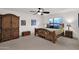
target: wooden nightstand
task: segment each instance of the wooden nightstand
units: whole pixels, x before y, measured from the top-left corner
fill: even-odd
[[[31,32],[29,31],[24,31],[26,32],[22,32],[22,36],[26,36],[31,34]]]
[[[65,33],[65,37],[73,38],[73,31],[70,31],[66,30]]]

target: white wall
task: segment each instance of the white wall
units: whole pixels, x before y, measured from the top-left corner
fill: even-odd
[[[75,38],[79,38],[79,34],[78,21],[78,15],[79,11],[77,10],[73,11],[72,11],[60,13],[52,15],[46,16],[45,16],[44,20],[47,24],[48,19],[50,18],[61,17],[64,19],[65,29],[66,30],[67,30],[67,26],[66,25],[70,23],[71,24],[71,28],[69,28],[73,31],[73,35]],[[49,17],[49,16],[50,16],[51,17]]]
[[[46,24],[48,24],[48,19],[55,17],[51,15],[43,15],[42,20],[43,18],[43,27],[46,27]]]
[[[41,27],[42,27],[42,20],[41,16],[37,15],[36,15],[24,14],[26,15],[22,15],[20,18],[20,35],[21,33],[21,32],[26,31],[31,31],[31,33],[34,33],[34,28]],[[31,19],[36,19],[37,23],[36,21],[36,26],[31,26]],[[26,26],[21,26],[21,20],[26,20]]]
[[[79,38],[79,34],[78,21],[78,16],[79,10],[73,11],[71,11],[67,12],[69,11],[65,12],[51,15],[42,15],[44,16],[36,15],[28,14],[20,12],[13,11],[7,10],[3,9],[5,10],[1,9],[0,10],[0,14],[4,14],[9,13],[14,14],[20,17],[20,22],[19,20],[20,24],[19,22],[20,28],[19,26],[20,36],[23,31],[28,31],[29,30],[33,33],[34,32],[34,28],[37,27],[45,27],[45,26],[48,22],[49,17],[50,18],[59,17],[63,17],[65,26],[65,29],[67,29],[67,26],[66,25],[68,24],[68,20],[69,22],[72,21],[71,24],[72,28],[70,29],[73,30],[74,34],[74,38],[75,37]],[[37,25],[35,26],[31,26],[31,19],[36,19],[37,21]],[[21,20],[26,20],[26,26],[21,26]]]
[[[14,14],[20,17],[19,22],[19,29],[20,33],[19,31],[20,35],[19,33],[20,37],[23,31],[31,31],[32,34],[34,32],[34,28],[37,27],[42,27],[42,21],[43,23],[42,18],[40,15],[37,15],[28,14],[20,12],[19,12],[7,10],[3,9],[5,10],[1,9],[0,10],[0,14],[5,14],[9,13]],[[35,26],[31,26],[31,19],[36,19],[37,21],[37,25]],[[21,20],[26,20],[26,26],[21,26]]]

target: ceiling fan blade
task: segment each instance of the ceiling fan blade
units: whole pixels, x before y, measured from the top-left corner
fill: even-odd
[[[29,11],[32,12],[37,12],[35,11]]]
[[[46,12],[48,11],[42,13],[48,14],[51,12]]]
[[[36,12],[32,15],[35,15],[39,12]]]

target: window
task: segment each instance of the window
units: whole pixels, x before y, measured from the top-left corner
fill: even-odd
[[[54,18],[54,23],[60,24],[61,22],[62,24],[62,18]]]
[[[60,28],[60,24],[62,24],[63,20],[62,18],[53,18],[55,19],[51,19],[47,20],[49,21],[49,23],[47,27],[54,28]]]
[[[49,19],[49,23],[53,23],[53,19]]]

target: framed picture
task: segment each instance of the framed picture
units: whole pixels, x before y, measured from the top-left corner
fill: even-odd
[[[36,21],[37,20],[33,19],[31,21],[31,26],[35,26],[36,25]]]
[[[26,25],[26,20],[21,20],[21,25],[24,26]]]

